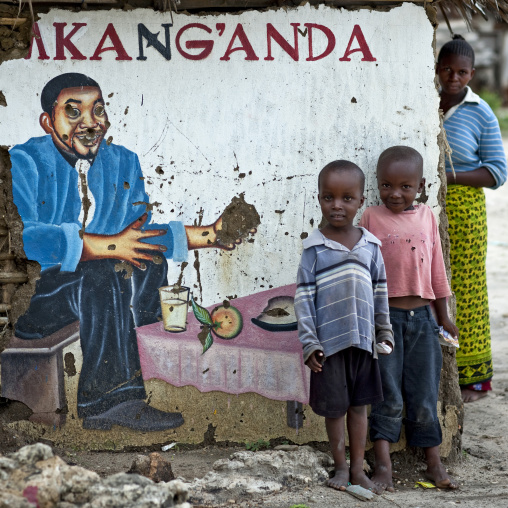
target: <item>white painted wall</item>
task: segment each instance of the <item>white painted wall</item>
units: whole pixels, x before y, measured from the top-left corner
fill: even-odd
[[[366,171],[368,204],[378,203],[374,174],[377,157],[383,149],[396,144],[407,144],[421,151],[424,156],[430,206],[438,212],[438,96],[434,84],[433,29],[422,7],[406,3],[387,12],[368,10],[347,11],[324,6],[203,16],[174,13],[171,34],[172,59],[168,62],[152,48],[144,49],[147,61],[138,61],[137,23],[142,23],[164,42],[162,23],[171,23],[171,16],[149,10],[84,12],[53,10],[40,17],[39,26],[50,60],[38,60],[35,47],[31,60],[6,62],[1,65],[0,86],[9,105],[1,111],[0,143],[10,146],[44,134],[37,121],[40,114],[40,91],[48,80],[63,72],[83,72],[99,82],[106,100],[113,141],[138,153],[151,199],[163,203],[154,213],[155,221],[180,220],[191,225],[203,207],[203,223],[213,223],[234,196],[244,192],[246,201],[255,205],[262,221],[253,243],[247,243],[230,253],[208,249],[199,251],[203,303],[208,306],[230,295],[241,296],[294,282],[301,249],[300,235],[319,223],[321,216],[316,198],[317,174],[326,163],[339,158],[352,160]],[[336,36],[336,48],[327,58],[312,62],[307,61],[308,36],[299,35],[300,60],[296,63],[274,42],[272,46],[274,61],[267,61],[266,23],[272,23],[289,42],[293,43],[292,23],[316,23],[329,27]],[[91,57],[108,23],[113,23],[131,61],[115,61],[115,51],[102,52],[102,61],[54,61],[55,52],[54,22],[67,22],[66,34],[74,21],[88,23],[71,39],[85,56]],[[186,60],[175,48],[175,35],[184,24],[201,23],[212,29],[212,34],[194,29],[215,42],[211,55],[203,60]],[[242,23],[259,61],[245,61],[245,52],[234,52],[229,61],[221,61],[237,24]],[[350,62],[340,62],[354,27],[359,24],[376,62],[361,61],[362,53],[352,53]],[[197,280],[191,251],[183,282],[193,287]],[[170,262],[170,283],[177,280],[181,264]],[[315,33],[315,53],[321,52],[323,40]],[[216,23],[225,23],[224,35],[219,36]],[[160,164],[165,173],[161,178],[154,170]]]

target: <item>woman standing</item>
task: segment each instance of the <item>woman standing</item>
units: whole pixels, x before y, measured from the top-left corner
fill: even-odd
[[[436,70],[441,85],[440,106],[444,113],[444,125],[448,141],[452,151],[453,173],[448,159],[445,164],[448,187],[446,202],[451,248],[452,289],[456,296],[457,312],[457,325],[460,331],[460,348],[457,352],[457,361],[463,402],[471,402],[486,396],[491,387],[491,379],[493,375],[486,270],[487,231],[485,197],[483,187],[495,189],[505,183],[507,176],[507,164],[498,122],[491,108],[467,86],[474,75],[474,50],[461,36],[456,35],[453,40],[445,44],[439,53]]]

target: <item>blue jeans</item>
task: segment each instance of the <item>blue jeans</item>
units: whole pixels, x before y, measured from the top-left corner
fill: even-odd
[[[390,307],[390,320],[393,328],[395,344],[393,352],[389,355],[379,355],[379,365],[383,387],[384,401],[372,406],[370,421],[370,441],[382,439],[392,443],[398,442],[402,428],[404,402],[406,407],[406,416],[404,420],[407,441],[410,446],[431,447],[439,445],[442,440],[442,433],[437,414],[437,406],[442,360],[442,354],[438,336],[438,327],[429,305],[411,310]]]

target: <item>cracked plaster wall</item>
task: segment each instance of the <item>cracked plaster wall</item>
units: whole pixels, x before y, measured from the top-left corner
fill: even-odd
[[[9,84],[2,79],[0,107],[11,115],[1,133],[2,155],[2,214],[9,230],[17,269],[28,274],[28,282],[11,289],[11,324],[25,311],[39,273],[38,264],[24,259],[21,240],[22,226],[12,201],[7,147],[41,133],[37,120],[39,113],[38,92],[46,80],[59,71],[74,69],[95,76],[101,84],[111,121],[110,139],[139,153],[155,216],[161,219],[183,219],[185,223],[200,225],[221,213],[234,195],[244,195],[262,221],[252,239],[231,253],[197,249],[187,262],[170,264],[170,280],[191,286],[198,299],[207,305],[294,282],[301,240],[321,219],[314,193],[316,171],[332,158],[350,158],[367,171],[367,204],[377,204],[374,169],[377,154],[391,144],[407,143],[423,151],[427,186],[423,199],[438,215],[446,255],[448,247],[444,201],[442,142],[438,117],[429,122],[428,109],[437,110],[438,98],[432,84],[434,11],[408,4],[391,10],[341,11],[338,19],[345,29],[336,31],[338,52],[343,53],[355,22],[368,34],[367,41],[377,61],[369,67],[357,63],[322,61],[316,78],[308,76],[314,62],[304,62],[306,40],[300,31],[301,60],[295,64],[274,44],[277,63],[265,61],[267,21],[282,31],[291,22],[321,22],[340,12],[328,7],[301,7],[295,10],[249,11],[239,14],[173,14],[172,41],[173,63],[183,66],[182,76],[157,83],[157,74],[168,64],[158,53],[145,49],[151,71],[130,80],[124,66],[116,68],[112,53],[103,53],[101,62],[37,62],[35,53],[27,64],[2,63],[2,76],[24,68],[24,74]],[[306,407],[303,427],[297,430],[286,427],[286,404],[253,394],[230,395],[218,392],[203,395],[193,387],[176,388],[160,380],[145,381],[151,402],[162,410],[186,412],[186,427],[155,435],[118,429],[108,432],[83,432],[73,410],[81,356],[78,342],[66,348],[66,391],[70,417],[65,425],[54,430],[26,421],[12,422],[12,427],[35,437],[45,434],[57,444],[99,449],[151,444],[171,440],[198,443],[207,435],[217,441],[238,441],[284,437],[300,443],[327,440],[319,419]],[[125,47],[134,60],[138,57],[136,24],[140,19],[153,29],[171,20],[170,15],[145,11],[76,12],[52,10],[39,21],[47,52],[53,59],[52,22],[88,22],[88,26],[74,41],[89,59],[108,21],[114,23]],[[444,432],[443,456],[455,457],[460,447],[461,407],[452,355],[446,351],[441,390],[440,414]],[[191,66],[175,52],[174,37],[179,27],[195,21],[213,29],[222,20],[227,30],[225,40],[213,33],[209,36],[214,42],[210,68]],[[244,24],[260,61],[240,63],[240,58],[219,62],[238,22]],[[30,22],[2,32],[0,60],[20,59],[27,53]],[[219,125],[228,124],[229,141],[222,146]],[[0,350],[6,347],[12,331],[12,324],[1,335]],[[398,17],[390,32],[378,17]],[[413,42],[405,50],[402,43],[418,32],[423,44]],[[393,76],[407,95],[391,92]],[[332,98],[338,93],[351,99],[339,104]],[[424,91],[416,89],[415,80],[423,84]],[[371,94],[374,80],[378,96]],[[55,67],[50,72],[43,70],[52,63]],[[41,75],[33,75],[33,69],[42,69]],[[152,93],[162,86],[166,93]],[[291,41],[292,32],[285,31],[286,38]],[[4,15],[15,16],[12,8]],[[395,449],[405,447],[403,439]],[[324,40],[315,47],[323,49]]]

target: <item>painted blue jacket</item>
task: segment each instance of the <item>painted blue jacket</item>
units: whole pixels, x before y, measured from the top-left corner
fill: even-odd
[[[60,265],[62,271],[75,271],[82,254],[83,242],[79,235],[82,225],[79,219],[81,204],[78,188],[78,171],[67,162],[55,146],[50,135],[32,138],[23,144],[14,146],[10,151],[12,167],[13,198],[24,224],[23,239],[26,258],[39,262],[42,269]],[[86,225],[86,233],[109,235],[118,233],[145,213],[149,198],[145,191],[140,164],[137,155],[123,147],[103,141],[87,176],[88,188],[95,200],[95,211],[92,221]],[[187,256],[187,241],[184,226],[179,221],[163,225],[149,224],[143,229],[168,229],[166,235],[147,239],[148,243],[164,244],[167,248],[166,257],[183,262]]]

